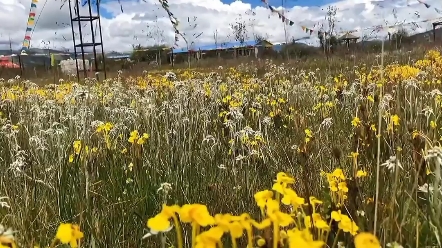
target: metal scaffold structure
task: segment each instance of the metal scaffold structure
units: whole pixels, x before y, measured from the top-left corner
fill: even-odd
[[[85,7],[87,4],[88,14],[80,14],[80,0],[68,0],[70,14],[74,51],[74,56],[76,64],[77,81],[80,81],[80,72],[83,71],[83,78],[88,78],[88,70],[86,69],[89,65],[86,64],[86,48],[92,48],[93,62],[93,67],[96,79],[99,80],[99,72],[103,71],[104,79],[106,79],[106,75],[104,53],[102,33],[100,13],[100,0],[96,0],[94,4],[89,0],[81,6]],[[87,25],[89,23],[91,34],[91,41],[85,41],[84,36],[84,29]],[[78,30],[78,38],[75,37],[74,24]],[[97,58],[97,50],[101,50],[101,59]],[[93,5],[97,12],[95,16],[92,11]],[[83,64],[80,68],[79,62]],[[99,37],[96,36],[98,32]]]

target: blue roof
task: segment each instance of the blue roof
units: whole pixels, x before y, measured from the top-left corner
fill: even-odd
[[[113,55],[107,56],[107,58],[112,59],[124,59],[129,58],[132,56],[129,54],[124,54],[122,55]]]
[[[250,41],[245,41],[241,44],[242,43],[238,41],[230,42],[225,42],[217,45],[213,44],[205,45],[193,45],[190,49],[192,51],[202,50],[203,51],[213,50],[222,49],[228,49],[238,47],[253,46],[257,45],[255,40],[248,40]],[[186,47],[184,48],[175,48],[173,49],[173,53],[177,54],[178,53],[187,53],[188,49]]]

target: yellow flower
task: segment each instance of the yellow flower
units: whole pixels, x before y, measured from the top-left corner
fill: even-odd
[[[207,231],[203,232],[196,237],[196,243],[195,248],[217,248],[217,243],[220,242],[221,238],[223,235],[223,229],[219,227],[212,227]]]
[[[355,248],[377,248],[381,247],[380,243],[377,237],[371,233],[363,232],[355,236],[354,242],[355,246]]]
[[[332,211],[331,216],[331,218],[337,222],[341,221],[342,217],[341,210],[337,211]]]
[[[69,157],[69,163],[72,163],[74,161],[74,157],[75,155],[74,154],[70,154]]]
[[[113,128],[113,124],[109,122],[107,122],[107,123],[99,125],[96,130],[97,133],[101,133],[102,132],[107,133]]]
[[[59,227],[58,228],[56,235],[56,239],[62,243],[63,244],[68,244],[73,248],[79,247],[78,246],[78,240],[84,237],[83,233],[80,230],[79,226],[74,224],[66,223],[61,223]]]
[[[346,182],[339,182],[338,185],[338,189],[343,192],[348,192],[348,188]]]
[[[142,145],[146,142],[145,141],[149,138],[149,136],[147,133],[143,133],[142,137],[138,139],[137,144]]]
[[[254,220],[250,220],[251,223],[256,229],[261,230],[262,230],[269,227],[272,223],[270,218],[267,218],[265,219],[261,222],[257,222]]]
[[[353,127],[357,127],[360,126],[361,122],[361,121],[358,117],[354,117],[352,121],[351,120],[351,124]]]
[[[376,132],[377,131],[376,126],[375,124],[371,124],[370,126],[370,130],[373,130],[371,131]]]
[[[262,238],[259,238],[256,243],[257,243],[258,248],[259,247],[263,247],[266,243],[266,240]]]
[[[295,179],[287,175],[286,173],[281,172],[277,174],[277,178],[272,188],[275,191],[281,194],[284,194],[284,189],[288,187],[287,186],[294,183],[295,181]]]
[[[80,140],[77,140],[73,142],[73,146],[74,152],[75,154],[79,155],[81,150],[82,144]]]
[[[139,139],[139,135],[138,130],[135,130],[130,133],[130,138],[129,136],[128,142],[133,143],[134,143]]]
[[[168,206],[165,204],[163,204],[161,212],[152,218],[148,219],[147,225],[150,229],[150,234],[156,234],[160,232],[165,232],[169,231],[173,228],[172,227],[169,220],[175,216],[175,214],[179,212],[180,208],[176,205]]]
[[[338,168],[336,169],[335,169],[333,173],[331,174],[335,177],[341,180],[345,180],[346,178],[344,174],[342,169]]]
[[[316,227],[316,228],[327,231],[331,229],[330,228],[328,224],[325,220],[322,219],[321,215],[317,213],[313,213],[311,216],[305,216],[304,219],[304,225],[308,228]]]
[[[243,234],[243,226],[238,222],[236,221],[229,224],[229,231],[232,237],[233,238],[237,239],[241,237]]]
[[[321,248],[326,244],[322,241],[314,241],[312,234],[307,230],[309,229],[299,230],[295,228],[296,229],[289,230],[287,231],[287,235],[289,239],[289,247],[292,248]]]
[[[322,204],[323,202],[319,200],[315,197],[314,196],[310,196],[309,199],[310,204],[314,206],[317,204]]]
[[[339,191],[338,190],[337,184],[338,186],[338,184],[336,180],[330,180],[329,183],[329,187],[330,191],[335,192]]]
[[[272,221],[272,222],[280,224],[278,225],[284,227],[291,225],[290,224],[294,223],[294,219],[289,214],[281,212],[279,209],[279,202],[275,200],[272,199],[267,202],[267,207],[266,211],[267,215]]]
[[[277,175],[277,177],[276,182],[281,183],[289,184],[293,184],[295,181],[295,179],[289,176],[285,173],[283,172],[279,172]]]
[[[394,126],[398,126],[400,125],[399,121],[400,123],[400,117],[399,119],[398,115],[395,115],[391,116],[391,122],[392,122]]]
[[[194,222],[203,227],[210,225],[213,225],[215,222],[214,218],[210,215],[208,211],[207,206],[200,204],[187,204],[183,206],[182,206],[179,212],[180,218],[182,222],[187,223]]]
[[[170,221],[169,220],[168,216],[165,215],[160,213],[153,217],[148,220],[147,225],[150,229],[150,233],[155,234],[159,233],[160,232],[165,232],[171,229]]]
[[[432,129],[436,129],[437,125],[438,124],[434,121],[430,121],[430,126]]]
[[[338,228],[353,235],[356,235],[359,229],[359,228],[354,221],[353,221],[346,215],[341,215],[341,220],[338,225]]]
[[[367,172],[366,172],[362,170],[358,170],[356,174],[356,178],[360,178],[365,177],[367,176]]]
[[[308,143],[311,139],[313,136],[313,134],[311,130],[310,129],[306,129],[304,130],[305,136],[305,143]]]
[[[280,202],[286,205],[291,205],[295,207],[297,207],[304,204],[305,203],[305,199],[301,197],[298,196],[296,192],[292,189],[287,188],[287,189],[284,190],[283,197]]]
[[[269,190],[263,190],[265,191],[260,191],[254,194],[254,197],[258,207],[259,207],[262,209],[264,209],[265,206],[267,201],[268,200],[273,198],[273,192]]]

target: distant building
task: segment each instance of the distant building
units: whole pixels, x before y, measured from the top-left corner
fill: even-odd
[[[241,48],[242,48],[265,47],[270,48],[274,45],[273,44],[265,40],[264,40],[257,42],[254,40],[248,40],[250,41],[238,42],[240,41],[228,42],[224,42],[219,44],[199,45],[192,45],[188,50],[185,46],[185,48],[175,48],[171,51],[175,54],[176,54],[201,51],[205,52],[206,51],[227,50],[231,50]]]
[[[172,49],[169,53],[174,55],[174,60],[179,56],[190,54],[197,60],[202,59],[206,57],[216,57],[216,56],[225,58],[227,57],[248,56],[260,57],[261,54],[266,50],[273,49],[273,44],[265,40],[260,41],[250,40],[249,41],[239,42],[240,41],[229,42],[225,42],[217,44],[199,45],[193,45],[188,49],[187,47],[183,48],[176,48]]]

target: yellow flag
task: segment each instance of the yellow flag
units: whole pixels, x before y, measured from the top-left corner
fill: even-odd
[[[38,3],[38,0],[32,0],[32,3]]]
[[[52,67],[55,66],[55,58],[54,54],[51,53],[50,55],[51,61],[51,65]]]
[[[29,26],[30,25],[34,25],[34,20],[29,20],[27,25]]]

